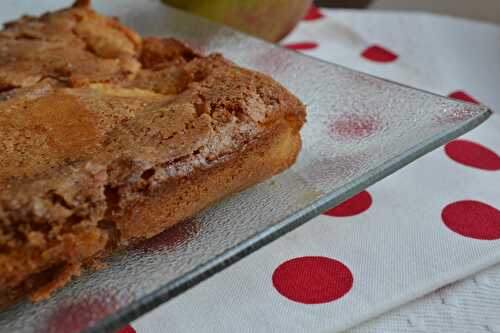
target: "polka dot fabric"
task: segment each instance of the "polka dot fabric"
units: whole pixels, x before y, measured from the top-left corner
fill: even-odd
[[[132,326],[128,325],[118,331],[117,333],[136,333],[135,329]]]
[[[379,63],[390,63],[395,61],[398,59],[398,55],[387,49],[379,45],[374,45],[365,49],[361,54],[362,57],[368,60]]]
[[[274,272],[272,277],[273,285],[280,294],[289,299],[296,302],[306,304],[319,304],[334,301],[342,297],[349,292],[353,284],[353,277],[351,271],[342,263],[334,259],[323,257],[299,257],[287,261],[278,266]]]
[[[369,209],[372,204],[372,198],[368,191],[363,191],[350,198],[339,205],[323,213],[328,216],[337,217],[347,217],[354,216],[360,214]]]
[[[313,5],[309,8],[309,9],[306,15],[304,16],[303,20],[306,21],[312,21],[322,19],[324,16],[320,9],[317,7]]]
[[[306,41],[304,42],[299,42],[295,43],[285,44],[283,46],[289,49],[299,51],[310,50],[314,49],[318,47],[318,44],[315,42]]]
[[[257,331],[290,332],[340,332],[433,291],[446,284],[466,277],[500,261],[500,117],[495,114],[488,122],[472,132],[445,145],[378,183],[346,200],[295,230],[148,314],[131,324],[138,333],[162,333],[167,326],[170,332],[253,332]],[[312,7],[299,27],[281,43],[286,48],[415,86],[470,103],[484,103],[500,111],[500,101],[491,87],[500,87],[498,51],[492,49],[500,30],[491,31],[475,23],[423,15],[342,11]],[[340,115],[324,121],[333,140],[358,140],[379,130],[384,121],[383,115],[375,114],[366,119],[358,119],[348,115]],[[352,332],[413,332],[418,328],[408,326],[411,319],[400,326],[389,325],[383,329]],[[460,52],[463,46],[471,44],[481,51],[483,61],[479,64],[471,59],[477,52]],[[463,331],[483,332],[484,324]],[[468,73],[485,73],[488,77],[474,77]],[[314,112],[314,103],[310,102],[309,112]],[[436,310],[426,317],[436,318]]]
[[[500,211],[489,205],[481,202],[469,200],[465,200],[452,203],[446,206],[442,212],[442,220],[449,229],[463,236],[481,240],[495,240],[500,239]]]
[[[448,97],[466,102],[475,104],[479,104],[479,102],[475,99],[463,91],[456,91],[454,92],[449,94]]]
[[[445,151],[448,157],[454,161],[465,166],[488,171],[496,171],[500,170],[500,156],[490,149],[478,143],[466,140],[455,140],[445,145]]]

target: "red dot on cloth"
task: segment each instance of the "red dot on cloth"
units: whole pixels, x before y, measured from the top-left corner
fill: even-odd
[[[324,214],[329,216],[336,217],[347,217],[357,215],[369,209],[372,203],[372,197],[367,191],[363,191],[354,196],[335,207],[325,212]]]
[[[309,21],[313,20],[317,20],[323,18],[324,16],[321,12],[319,8],[313,5],[311,5],[311,6],[306,14],[303,18],[303,20]]]
[[[305,50],[309,50],[314,49],[318,47],[318,44],[314,42],[311,42],[307,41],[305,42],[301,42],[285,44],[283,46],[286,48],[298,51]]]
[[[373,45],[365,49],[361,54],[362,57],[371,61],[377,62],[380,63],[387,63],[395,61],[398,59],[398,55],[387,49],[381,46],[377,45]]]
[[[463,236],[481,240],[495,240],[500,239],[500,211],[493,207],[484,203],[477,201],[467,200],[465,201],[460,201],[447,205],[442,211],[442,219],[445,225],[451,230]]]
[[[117,332],[118,333],[136,333],[135,329],[132,326],[128,325],[124,327]]]
[[[467,102],[476,104],[480,104],[478,101],[463,91],[456,91],[454,92],[449,94],[448,97],[459,100]]]
[[[490,171],[495,171],[500,170],[500,156],[493,151],[477,143],[466,140],[455,140],[448,143],[445,147],[445,152],[447,156],[456,162],[467,166]]]
[[[306,256],[292,259],[285,262],[278,266],[273,273],[272,280],[274,286],[279,293],[285,297],[293,301],[306,304],[319,304],[333,301],[342,297],[350,291],[353,285],[353,276],[348,267],[341,262],[337,260],[325,257],[313,256]]]

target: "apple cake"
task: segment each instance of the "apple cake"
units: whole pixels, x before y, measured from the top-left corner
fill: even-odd
[[[300,129],[305,120],[305,107],[297,98],[268,76],[236,66],[219,54],[203,55],[173,38],[141,37],[112,18],[101,16],[91,9],[88,1],[77,1],[72,7],[45,14],[39,17],[26,16],[6,24],[0,34],[0,221],[0,306],[6,306],[23,297],[36,301],[46,298],[51,292],[63,286],[85,268],[97,266],[100,258],[157,234],[227,196],[250,186],[286,169],[294,163],[301,146]]]

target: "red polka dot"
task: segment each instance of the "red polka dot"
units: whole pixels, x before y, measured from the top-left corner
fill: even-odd
[[[493,151],[477,143],[465,140],[455,140],[445,145],[445,152],[447,156],[456,162],[467,166],[490,171],[495,171],[500,170],[500,156]]]
[[[318,47],[318,44],[314,42],[305,41],[307,42],[303,42],[284,44],[283,46],[286,48],[298,51],[306,50],[310,50],[314,49]]]
[[[118,333],[136,333],[135,329],[132,326],[128,325],[126,326],[117,332]]]
[[[325,212],[324,214],[329,216],[336,217],[347,217],[357,215],[369,209],[372,203],[372,197],[367,191],[363,191],[354,196],[335,207]]]
[[[460,201],[450,204],[443,209],[442,214],[442,219],[445,225],[451,230],[463,236],[476,239],[485,240],[495,240],[500,239],[500,211],[493,207],[484,203],[477,201],[465,200],[467,201]]]
[[[454,92],[449,94],[448,97],[459,100],[467,102],[476,104],[480,104],[479,102],[469,95],[463,91],[456,91]]]
[[[365,116],[362,117],[354,113],[355,114],[348,114],[341,116],[337,119],[336,119],[328,125],[329,131],[330,136],[341,137],[347,139],[360,139],[366,137],[375,133],[382,128],[382,121],[379,116],[375,115]]]
[[[361,55],[363,58],[376,62],[383,63],[387,63],[392,62],[398,59],[398,55],[378,45],[373,45],[364,50]]]
[[[353,283],[353,276],[349,268],[339,261],[327,257],[309,256],[291,259],[278,266],[274,272],[272,278],[273,285],[280,294],[293,301],[306,304],[317,304],[329,302],[336,300],[342,297],[351,290]]]
[[[307,13],[304,17],[303,20],[309,21],[313,20],[317,20],[323,18],[324,16],[319,9],[319,8],[313,5],[309,8],[309,9]]]

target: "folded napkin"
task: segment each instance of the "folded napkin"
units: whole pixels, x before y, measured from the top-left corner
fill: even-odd
[[[325,213],[132,323],[123,332],[157,333],[166,332],[339,332],[500,262],[500,117],[494,114],[487,122],[468,134],[427,155],[337,207]],[[315,8],[283,43],[287,47],[316,57],[444,95],[500,109],[500,27],[453,18],[423,14],[319,9]],[[472,321],[465,316],[456,326],[432,311],[447,302],[456,307],[460,306],[460,288],[474,288],[474,281],[447,292],[416,303],[387,317],[357,328],[356,332],[443,331],[483,332],[493,331],[500,322],[483,307],[500,307],[500,273],[498,280],[488,280],[490,300],[467,308],[482,320]]]

